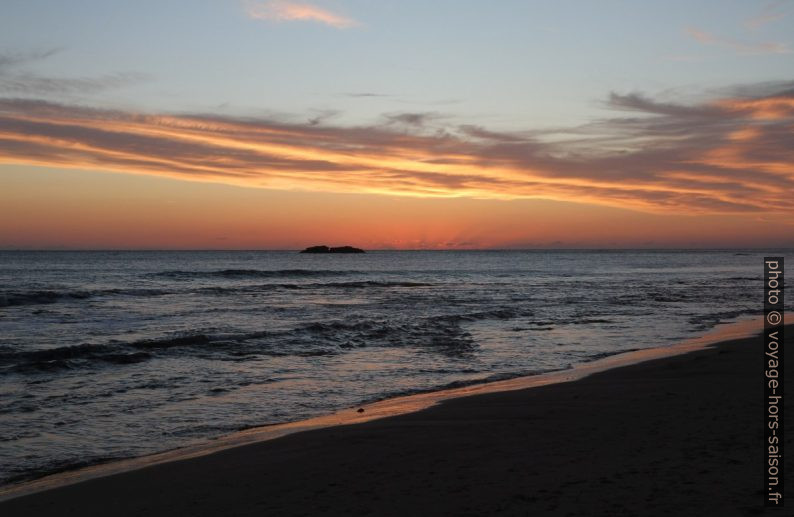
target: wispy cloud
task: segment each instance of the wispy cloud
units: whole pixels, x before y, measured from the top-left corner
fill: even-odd
[[[720,37],[708,32],[692,27],[688,27],[685,32],[693,39],[703,44],[708,45],[731,49],[741,54],[785,54],[793,52],[786,44],[775,42],[744,42],[729,38]]]
[[[59,48],[51,48],[53,49],[22,52],[12,52],[8,51],[4,52],[0,52],[0,74],[5,70],[18,66],[45,59],[61,51]]]
[[[389,94],[369,92],[347,92],[347,93],[340,94],[345,97],[356,98],[372,98],[376,97],[380,98],[389,97],[393,96]]]
[[[388,124],[395,124],[399,125],[412,126],[416,128],[422,128],[432,121],[444,118],[441,114],[433,112],[403,112],[401,113],[386,114],[384,117]]]
[[[212,115],[175,115],[109,111],[26,99],[0,99],[0,163],[25,164],[152,174],[196,181],[212,181],[251,187],[416,196],[493,198],[500,199],[539,198],[611,205],[661,213],[721,213],[794,214],[794,82],[776,84],[778,90],[770,93],[770,83],[740,88],[743,94],[691,105],[658,101],[639,93],[611,94],[605,103],[616,115],[568,130],[498,132],[474,125],[449,125],[438,130],[444,119],[421,113],[390,114],[378,125],[355,127],[331,126],[315,120],[300,124],[270,119],[237,118]]]
[[[312,126],[315,126],[324,123],[328,120],[340,114],[340,111],[336,110],[328,109],[320,109],[318,110],[313,110],[314,115],[308,119],[308,123]]]
[[[310,4],[292,2],[280,0],[264,2],[248,1],[244,3],[247,16],[256,19],[275,21],[311,21],[320,23],[340,29],[345,29],[358,26],[358,22],[350,18]]]
[[[9,94],[65,95],[82,94],[95,94],[110,89],[115,89],[146,80],[147,76],[143,74],[129,73],[110,74],[98,77],[66,78],[43,77],[35,74],[23,73],[10,76],[0,75],[0,93]]]
[[[785,2],[778,1],[765,5],[761,12],[755,16],[748,18],[744,24],[747,29],[752,30],[757,30],[765,25],[779,20],[785,17],[784,6]]]
[[[93,94],[146,80],[148,76],[138,73],[122,73],[108,74],[96,77],[49,77],[26,70],[27,65],[44,60],[60,52],[61,48],[48,50],[27,52],[10,52],[0,53],[0,94],[11,95],[78,95]]]

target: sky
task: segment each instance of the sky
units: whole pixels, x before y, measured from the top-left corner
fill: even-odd
[[[294,249],[317,244],[361,246],[372,249],[794,247],[794,1],[517,1],[233,0],[83,1],[4,0],[0,22],[0,249]]]

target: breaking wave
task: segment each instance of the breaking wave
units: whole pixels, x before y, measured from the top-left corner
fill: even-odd
[[[283,356],[314,356],[338,354],[350,349],[366,347],[412,347],[449,355],[460,355],[471,351],[478,346],[469,332],[460,326],[461,323],[483,320],[511,319],[529,313],[508,309],[444,315],[408,320],[372,319],[319,321],[302,324],[287,330],[211,334],[200,332],[127,342],[114,342],[106,344],[84,344],[29,351],[0,350],[0,368],[16,372],[45,371],[91,367],[106,363],[118,365],[133,364],[148,360],[160,355],[176,353],[182,355],[202,357],[210,356],[215,359],[232,359],[256,355]]]

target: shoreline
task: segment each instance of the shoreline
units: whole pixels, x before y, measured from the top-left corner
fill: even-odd
[[[411,414],[436,406],[445,401],[478,395],[497,394],[578,381],[595,374],[659,359],[669,358],[703,349],[726,341],[752,337],[763,329],[761,318],[752,318],[715,327],[703,335],[670,345],[636,350],[614,354],[569,368],[536,375],[517,377],[395,397],[361,405],[305,420],[255,427],[226,435],[195,445],[132,458],[117,460],[51,474],[32,480],[0,487],[0,503],[50,490],[74,485],[83,482],[136,471],[149,467],[198,458],[237,448],[259,444],[298,433],[366,423],[396,416]]]

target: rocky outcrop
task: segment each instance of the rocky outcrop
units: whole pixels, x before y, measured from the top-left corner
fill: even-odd
[[[322,245],[318,246],[312,246],[305,249],[299,253],[365,253],[365,251],[361,249],[350,246],[334,247],[330,247]]]

